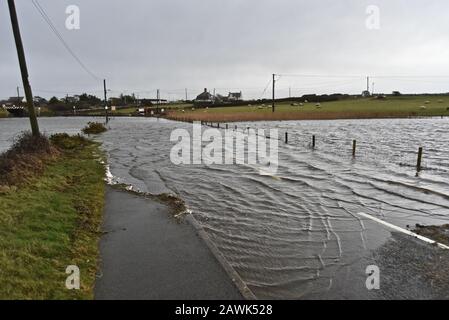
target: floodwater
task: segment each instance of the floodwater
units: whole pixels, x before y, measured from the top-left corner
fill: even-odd
[[[399,243],[406,241],[412,252],[422,252],[411,257],[415,265],[419,265],[426,248],[418,250],[418,240],[403,239],[382,224],[361,216],[361,212],[403,228],[420,224],[449,224],[449,119],[391,119],[238,123],[239,131],[247,127],[264,129],[277,128],[283,139],[285,130],[289,132],[289,144],[279,141],[278,171],[274,174],[262,174],[257,166],[241,165],[175,165],[170,160],[170,151],[175,143],[170,141],[170,133],[177,128],[192,129],[192,125],[164,120],[136,118],[117,118],[111,120],[109,131],[99,137],[108,153],[110,168],[116,182],[126,183],[141,191],[155,194],[170,192],[182,198],[220,251],[258,298],[323,299],[433,298],[432,288],[423,290],[426,280],[420,275],[409,274],[415,281],[403,281],[405,273],[420,272],[409,269],[383,267],[385,257],[401,255]],[[40,120],[40,125],[49,132],[64,131],[75,133],[91,118],[49,118]],[[366,269],[368,265],[379,265],[382,279],[400,279],[408,285],[392,287],[386,285],[379,290],[368,290],[365,283],[367,278]],[[6,148],[14,134],[28,126],[26,119],[0,120],[0,150]],[[417,178],[415,174],[417,151],[420,146],[424,147],[423,171]],[[357,139],[357,157],[352,158],[352,139]],[[316,135],[316,148],[312,151],[310,144],[312,135]],[[382,278],[382,267],[389,274]]]

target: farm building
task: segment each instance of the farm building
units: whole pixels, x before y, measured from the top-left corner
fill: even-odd
[[[197,96],[193,103],[196,105],[209,105],[214,103],[216,97],[210,93],[208,91],[206,87],[203,92]]]

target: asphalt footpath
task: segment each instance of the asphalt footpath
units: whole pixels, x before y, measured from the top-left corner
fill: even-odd
[[[176,220],[167,206],[150,199],[108,187],[107,191],[103,227],[104,234],[100,242],[100,269],[98,273],[95,288],[95,298],[101,300],[147,300],[168,300],[172,299],[191,300],[203,299],[232,300],[241,300],[242,296],[236,286],[203,240],[199,237],[196,229],[189,222]]]

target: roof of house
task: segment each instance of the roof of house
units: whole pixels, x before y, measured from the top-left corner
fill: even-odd
[[[208,101],[213,99],[213,95],[208,92],[206,87],[203,92],[196,97],[196,100],[207,101]]]

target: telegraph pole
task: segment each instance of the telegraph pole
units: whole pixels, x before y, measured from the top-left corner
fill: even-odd
[[[19,86],[17,86],[17,104],[19,107],[20,103],[20,95]]]
[[[32,132],[33,136],[38,136],[40,135],[38,123],[34,107],[32,90],[29,81],[28,76],[29,78],[26,62],[24,50],[20,32],[18,20],[15,5],[14,0],[8,0],[8,4],[10,13],[12,27],[14,35],[18,56],[21,73],[22,80],[26,98]]]
[[[275,74],[271,75],[273,76],[272,83],[272,111],[274,114],[275,110]]]
[[[369,75],[367,78],[367,92],[369,92]]]
[[[159,111],[160,97],[160,89],[157,89],[157,103],[156,112],[158,115]]]
[[[106,124],[109,122],[108,111],[107,95],[106,80],[105,78],[103,82],[104,84],[104,96],[105,108]]]
[[[186,87],[185,92],[185,100],[187,103],[188,99],[188,90]]]

